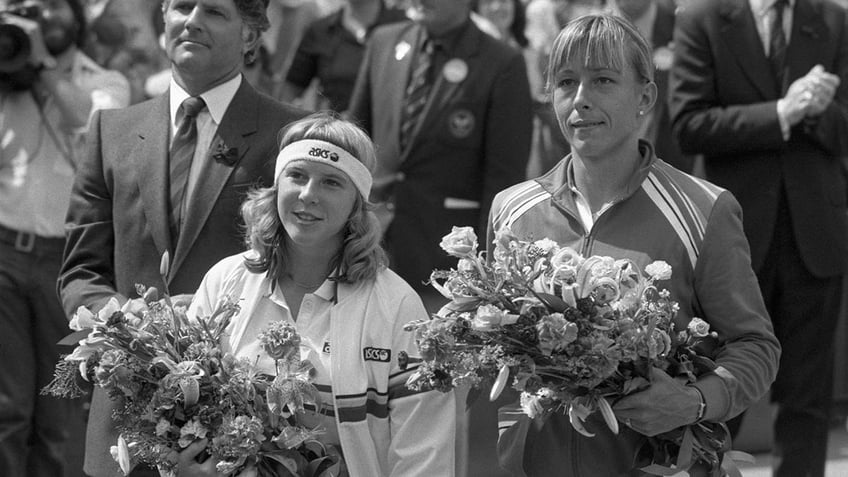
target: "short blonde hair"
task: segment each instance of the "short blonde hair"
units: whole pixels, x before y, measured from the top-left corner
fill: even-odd
[[[622,17],[610,14],[592,14],[579,17],[566,25],[560,32],[553,43],[546,78],[546,87],[550,94],[555,88],[555,75],[562,65],[576,60],[582,61],[585,67],[604,67],[624,71],[625,65],[629,64],[638,77],[645,82],[653,82],[655,69],[652,57],[652,48],[632,23]]]
[[[266,272],[274,279],[281,278],[286,266],[285,233],[277,206],[277,183],[275,179],[274,186],[251,191],[241,209],[246,229],[245,238],[247,246],[256,253],[245,261],[248,269],[254,273]],[[357,193],[352,213],[348,219],[343,245],[334,264],[338,269],[337,281],[351,283],[375,277],[378,271],[387,265],[386,255],[380,244],[381,236],[379,223],[367,198]],[[323,140],[338,146],[354,156],[372,172],[376,165],[376,156],[373,143],[364,131],[350,122],[340,119],[333,113],[319,112],[293,123],[282,130],[279,150],[296,141],[307,139]]]

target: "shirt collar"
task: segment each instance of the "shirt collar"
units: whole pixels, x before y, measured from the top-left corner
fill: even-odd
[[[337,287],[338,282],[336,278],[337,274],[337,268],[324,281],[316,290],[308,294],[314,295],[326,301],[336,301]],[[265,291],[263,295],[268,297],[274,302],[281,305],[285,305],[285,299],[282,290],[280,286],[274,286],[273,280],[266,274],[262,286]]]
[[[773,5],[777,0],[748,0],[751,10],[756,16],[761,17],[767,15],[769,11]],[[790,11],[794,8],[795,0],[788,0],[788,6]]]
[[[465,32],[470,26],[473,23],[469,16],[464,22],[457,27],[438,36],[432,35],[427,31],[427,35],[433,43],[436,51],[441,51],[452,52],[456,47]]]
[[[641,160],[638,168],[631,178],[628,182],[626,189],[621,198],[630,197],[641,185],[647,176],[650,168],[656,159],[654,153],[653,148],[649,142],[640,139],[638,145],[639,151],[641,155]],[[556,197],[566,190],[570,192],[577,191],[576,182],[574,178],[573,162],[571,154],[566,157],[565,168],[565,184],[551,193]]]
[[[238,74],[229,80],[210,89],[200,94],[206,105],[207,109],[215,124],[220,124],[225,113],[229,105],[236,93],[242,81],[242,75]],[[170,80],[170,116],[173,129],[171,130],[176,130],[176,123],[177,111],[184,100],[190,96],[184,89],[179,86],[173,78]]]

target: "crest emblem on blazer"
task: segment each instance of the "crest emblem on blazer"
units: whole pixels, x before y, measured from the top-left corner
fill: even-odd
[[[476,121],[472,111],[465,109],[458,109],[450,114],[448,118],[448,127],[451,134],[455,137],[461,139],[466,138],[471,134],[474,129]]]

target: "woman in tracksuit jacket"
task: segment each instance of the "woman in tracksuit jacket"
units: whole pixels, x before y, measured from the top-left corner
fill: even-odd
[[[612,406],[623,430],[615,436],[596,414],[586,424],[595,437],[584,437],[572,429],[567,416],[555,412],[540,429],[516,413],[501,412],[500,462],[518,475],[586,477],[643,476],[634,466],[637,449],[647,435],[651,436],[699,421],[728,421],[764,395],[775,377],[780,351],[751,267],[749,248],[743,232],[740,206],[728,191],[677,170],[655,156],[651,144],[639,138],[639,131],[656,99],[650,48],[632,24],[611,15],[585,16],[568,24],[554,43],[548,83],[558,121],[573,151],[543,177],[513,186],[497,195],[490,213],[489,244],[497,231],[507,227],[522,240],[549,238],[586,256],[600,255],[631,259],[642,267],[661,259],[672,266],[672,278],[660,284],[680,306],[675,322],[680,330],[695,316],[706,320],[719,337],[713,356],[718,368],[691,385],[683,385],[656,369],[650,387],[621,399]],[[704,469],[693,468],[690,475],[703,475]]]

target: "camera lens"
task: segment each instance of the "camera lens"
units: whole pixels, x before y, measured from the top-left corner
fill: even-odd
[[[6,73],[10,73],[18,71],[23,68],[31,52],[31,47],[29,38],[25,31],[16,25],[0,22],[0,72]]]

